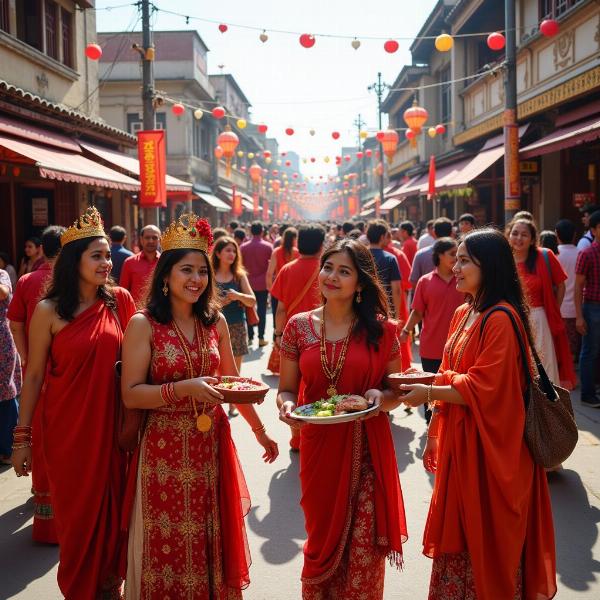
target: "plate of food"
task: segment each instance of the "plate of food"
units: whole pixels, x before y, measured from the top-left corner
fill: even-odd
[[[390,388],[398,392],[401,385],[424,384],[429,385],[433,384],[436,374],[434,373],[412,369],[401,373],[393,373],[387,376],[387,383]]]
[[[318,424],[333,424],[347,422],[355,420],[377,409],[376,405],[369,405],[369,403],[364,397],[352,394],[353,395],[338,395],[309,404],[303,405],[296,408],[291,414],[292,418],[311,423]]]
[[[239,404],[259,403],[263,401],[265,396],[269,390],[269,386],[262,382],[247,377],[229,376],[218,376],[218,382],[212,386],[219,391],[224,397],[224,402]]]

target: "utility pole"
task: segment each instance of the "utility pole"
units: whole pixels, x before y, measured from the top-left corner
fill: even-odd
[[[383,93],[387,86],[386,84],[382,82],[382,75],[380,71],[377,75],[377,83],[368,86],[368,91],[374,91],[377,97],[378,103],[378,125],[380,132],[382,129],[382,101]],[[379,144],[379,154],[382,167],[379,179],[379,195],[381,205],[384,201],[383,195],[384,185],[383,153],[383,148],[381,142]]]
[[[140,0],[139,5],[141,9],[142,17],[142,47],[139,51],[142,59],[142,92],[143,114],[143,130],[155,130],[155,119],[154,98],[155,94],[154,83],[153,63],[154,59],[154,47],[152,43],[152,35],[150,25],[150,11],[151,9],[150,0]],[[160,208],[148,208],[144,210],[144,225],[151,224],[160,225]]]
[[[504,186],[505,190],[504,209],[504,215],[505,223],[509,222],[520,209],[521,188],[519,160],[519,142],[517,112],[516,56],[516,0],[505,0],[505,17],[506,51],[504,80],[505,90],[504,133],[505,150],[504,161]]]
[[[364,161],[365,160],[361,159],[359,165],[359,184],[358,203],[359,209],[362,205],[362,198],[363,194],[362,187],[364,176]],[[366,122],[362,120],[360,113],[357,118],[354,122],[354,124],[357,128],[358,134],[358,147],[361,152],[364,145],[360,134],[364,125],[366,125]]]

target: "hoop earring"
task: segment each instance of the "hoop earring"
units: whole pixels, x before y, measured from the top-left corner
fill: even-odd
[[[362,297],[360,289],[357,293],[356,297],[356,301],[359,305],[362,301]]]
[[[164,282],[162,289],[163,294],[165,297],[168,296],[169,290],[168,286],[166,282]]]

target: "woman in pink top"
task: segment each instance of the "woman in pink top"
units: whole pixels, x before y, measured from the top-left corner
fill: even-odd
[[[421,323],[420,346],[420,354],[423,371],[436,373],[441,365],[444,349],[451,321],[456,309],[465,302],[464,295],[456,290],[456,279],[452,271],[457,259],[457,242],[451,238],[440,238],[434,243],[432,256],[435,267],[433,271],[421,277],[416,286],[409,318],[401,333],[400,341],[405,342],[413,331],[416,324]],[[426,406],[425,411],[425,417],[428,423],[431,417],[431,412]]]
[[[293,227],[287,227],[283,232],[281,245],[274,249],[269,264],[266,276],[266,283],[267,289],[270,293],[274,281],[282,267],[286,264],[299,257],[299,253],[297,246],[298,231]],[[278,299],[271,295],[271,304],[275,328],[275,317],[277,310]]]

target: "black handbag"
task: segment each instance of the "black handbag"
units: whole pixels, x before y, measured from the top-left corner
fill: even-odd
[[[525,344],[512,312],[504,306],[497,306],[488,312],[482,320],[481,329],[482,336],[486,322],[493,313],[501,311],[509,316],[519,344],[526,383],[524,398],[526,416],[525,421],[524,438],[534,461],[545,468],[552,468],[558,466],[571,455],[577,443],[578,431],[573,412],[569,391],[552,383],[547,375],[536,351],[529,343]],[[537,376],[532,377],[526,346],[528,347],[535,361]]]

